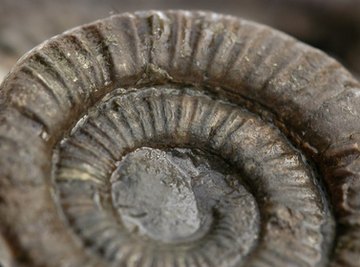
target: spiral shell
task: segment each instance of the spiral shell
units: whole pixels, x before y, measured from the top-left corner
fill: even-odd
[[[203,12],[169,11],[165,12],[149,11],[114,16],[67,32],[51,39],[24,56],[3,83],[0,92],[0,228],[2,235],[0,244],[6,251],[2,259],[5,266],[231,266],[360,266],[360,210],[359,147],[360,85],[335,61],[324,54],[268,27],[229,16]]]

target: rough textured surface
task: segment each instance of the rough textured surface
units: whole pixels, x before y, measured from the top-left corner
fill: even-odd
[[[309,44],[318,48],[335,57],[348,68],[360,77],[360,0],[227,0],[217,1],[199,0],[195,1],[191,0],[121,0],[64,0],[60,1],[54,0],[0,0],[0,65],[8,72],[20,56],[45,40],[70,28],[118,13],[141,10],[156,9],[162,10],[167,9],[210,10],[215,12],[233,15],[262,23],[281,30]]]
[[[232,17],[203,12],[167,11],[118,15],[72,30],[50,40],[23,57],[2,85],[0,93],[0,228],[3,237],[0,245],[7,248],[3,266],[32,266],[336,266],[358,267],[360,262],[360,216],[359,143],[360,85],[337,62],[320,52],[268,27]]]

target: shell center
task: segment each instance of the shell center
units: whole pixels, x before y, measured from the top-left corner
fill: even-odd
[[[210,231],[212,223],[217,220],[215,211],[218,210],[220,214],[221,204],[226,194],[233,191],[230,182],[239,180],[233,175],[229,175],[230,166],[217,157],[199,150],[180,148],[169,149],[165,150],[143,147],[128,154],[120,161],[118,167],[111,177],[112,191],[112,200],[115,208],[119,213],[124,224],[130,231],[152,239],[170,243],[188,241],[200,238]],[[245,190],[239,183],[240,190]],[[223,170],[219,170],[220,165]]]

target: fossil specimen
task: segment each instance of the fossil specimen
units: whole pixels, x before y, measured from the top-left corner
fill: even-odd
[[[360,266],[360,216],[359,141],[360,84],[334,60],[324,54],[266,26],[215,13],[176,11],[160,12],[152,11],[118,15],[69,31],[46,42],[23,57],[2,85],[0,93],[0,223],[3,266],[308,266]]]
[[[99,18],[107,16],[111,12],[121,13],[127,11],[146,10],[150,8],[161,9],[175,9],[179,8],[193,10],[206,9],[254,20],[278,29],[291,35],[332,55],[344,65],[359,78],[360,72],[360,0],[354,0],[239,0],[227,0],[217,1],[199,0],[195,1],[191,0],[172,1],[164,0],[148,0],[144,1],[124,0],[104,0],[100,1],[94,0],[64,0],[60,1],[52,0],[0,0],[0,82],[20,56],[43,41],[72,27],[90,22]]]

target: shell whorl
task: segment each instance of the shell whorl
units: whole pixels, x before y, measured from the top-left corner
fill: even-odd
[[[360,86],[343,67],[324,54],[268,27],[232,17],[203,12],[170,11],[164,12],[152,11],[118,15],[77,28],[55,37],[36,48],[21,59],[1,86],[0,97],[0,214],[1,246],[8,247],[5,265],[26,266],[308,266],[344,266],[355,267],[360,265],[360,207],[359,146]]]

